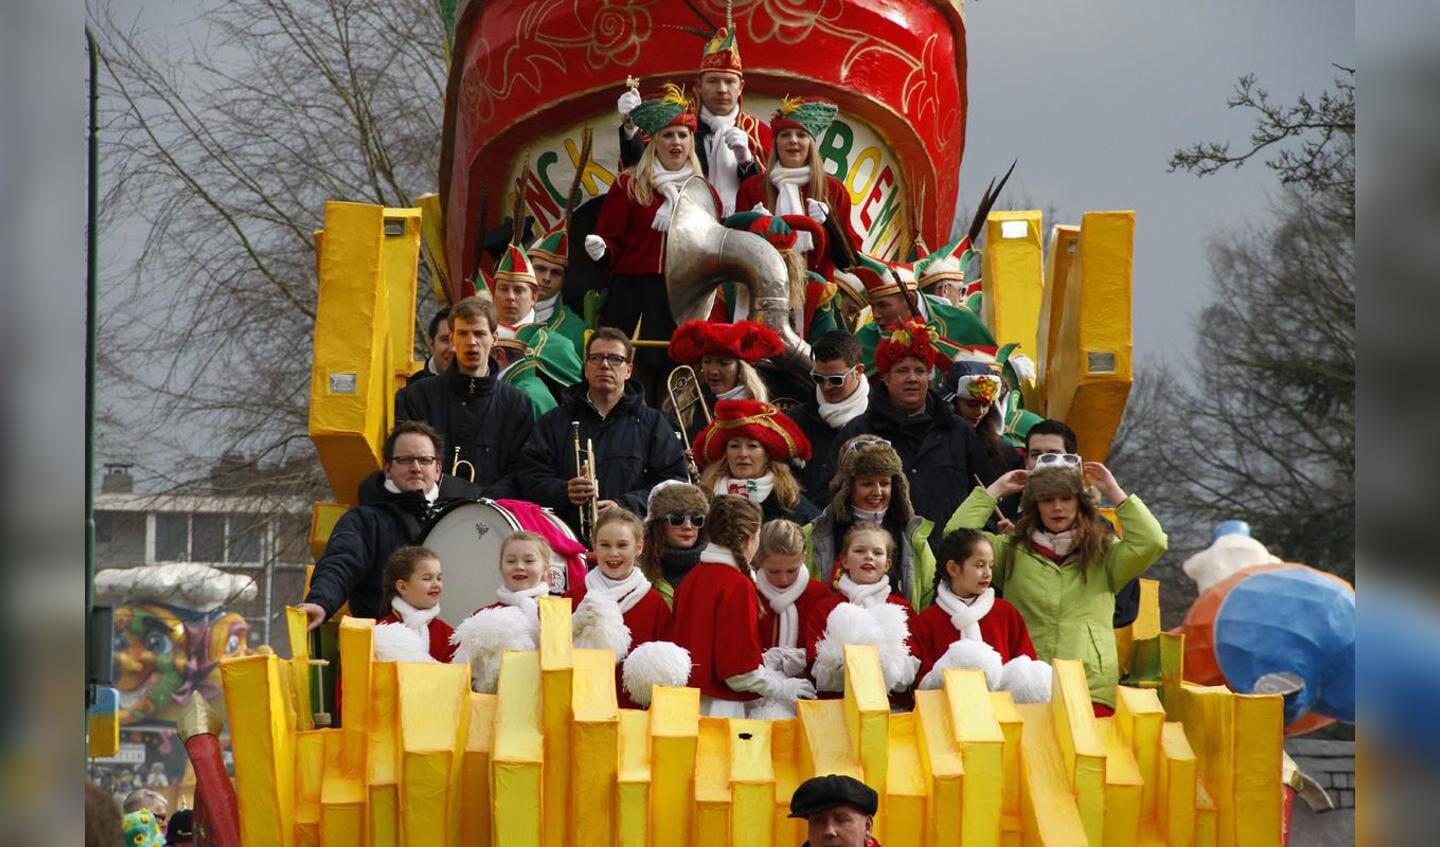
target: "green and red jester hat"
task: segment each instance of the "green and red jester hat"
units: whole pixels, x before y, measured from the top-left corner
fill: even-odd
[[[817,143],[822,139],[838,113],[838,107],[833,103],[819,99],[792,98],[787,96],[782,99],[780,107],[771,115],[770,126],[773,136],[787,129],[799,129],[809,134]]]
[[[686,126],[693,132],[697,129],[697,116],[681,87],[671,83],[666,83],[660,92],[646,98],[630,112],[629,117],[645,136],[652,139],[662,130],[671,126]]]

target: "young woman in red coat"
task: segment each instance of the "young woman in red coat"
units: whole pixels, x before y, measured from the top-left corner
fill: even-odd
[[[595,565],[586,575],[584,596],[572,616],[573,642],[577,648],[612,649],[619,663],[634,648],[642,644],[667,638],[672,618],[670,607],[635,562],[643,547],[644,525],[636,515],[620,507],[612,507],[601,514],[593,532],[592,544]],[[624,708],[638,708],[624,690],[621,669],[617,664],[616,686],[619,705]]]
[[[745,703],[760,697],[778,700],[813,699],[815,690],[808,680],[788,678],[776,670],[765,667],[757,627],[758,600],[750,563],[759,545],[762,512],[757,504],[736,495],[726,495],[716,498],[705,521],[709,542],[698,564],[690,571],[676,594],[671,640],[689,652],[692,668],[688,685],[700,689],[702,714],[721,717],[745,717]]]
[[[823,225],[831,217],[848,239],[853,250],[860,251],[863,243],[851,224],[851,197],[841,181],[826,174],[819,153],[819,144],[837,114],[836,105],[824,101],[785,97],[770,122],[774,140],[772,157],[767,172],[747,178],[737,192],[735,208],[737,212],[752,211],[758,203],[771,214],[806,216]],[[817,249],[808,233],[800,233],[795,250],[806,254],[808,268],[829,280],[837,262],[845,256],[843,244],[831,243],[826,254]]]
[[[442,568],[437,554],[428,548],[417,546],[407,546],[396,550],[385,563],[384,588],[386,602],[392,611],[377,622],[377,626],[389,624],[403,625],[418,632],[424,639],[430,656],[437,662],[449,663],[455,649],[450,641],[453,628],[439,617],[440,611],[439,602],[443,587]],[[381,655],[387,651],[385,638],[381,637],[376,644],[377,658],[410,661],[413,657]]]

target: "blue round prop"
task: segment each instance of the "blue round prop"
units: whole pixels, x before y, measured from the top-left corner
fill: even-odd
[[[1217,539],[1226,535],[1237,534],[1249,537],[1251,536],[1251,530],[1250,525],[1246,521],[1234,519],[1218,522],[1213,532],[1213,538]]]

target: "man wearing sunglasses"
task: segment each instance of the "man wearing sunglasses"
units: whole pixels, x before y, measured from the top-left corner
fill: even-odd
[[[836,438],[843,427],[867,409],[870,390],[861,365],[861,349],[857,339],[843,331],[832,331],[821,336],[812,348],[815,364],[810,376],[816,387],[814,399],[798,404],[787,413],[812,443],[813,457],[797,474],[807,498],[817,505],[830,502],[829,484],[836,470]]]

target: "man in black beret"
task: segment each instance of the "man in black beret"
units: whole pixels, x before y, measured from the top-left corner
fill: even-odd
[[[799,785],[792,795],[789,818],[806,818],[808,825],[808,839],[804,847],[881,847],[872,836],[873,819],[878,807],[878,795],[872,788],[849,776],[830,774],[809,779]]]

